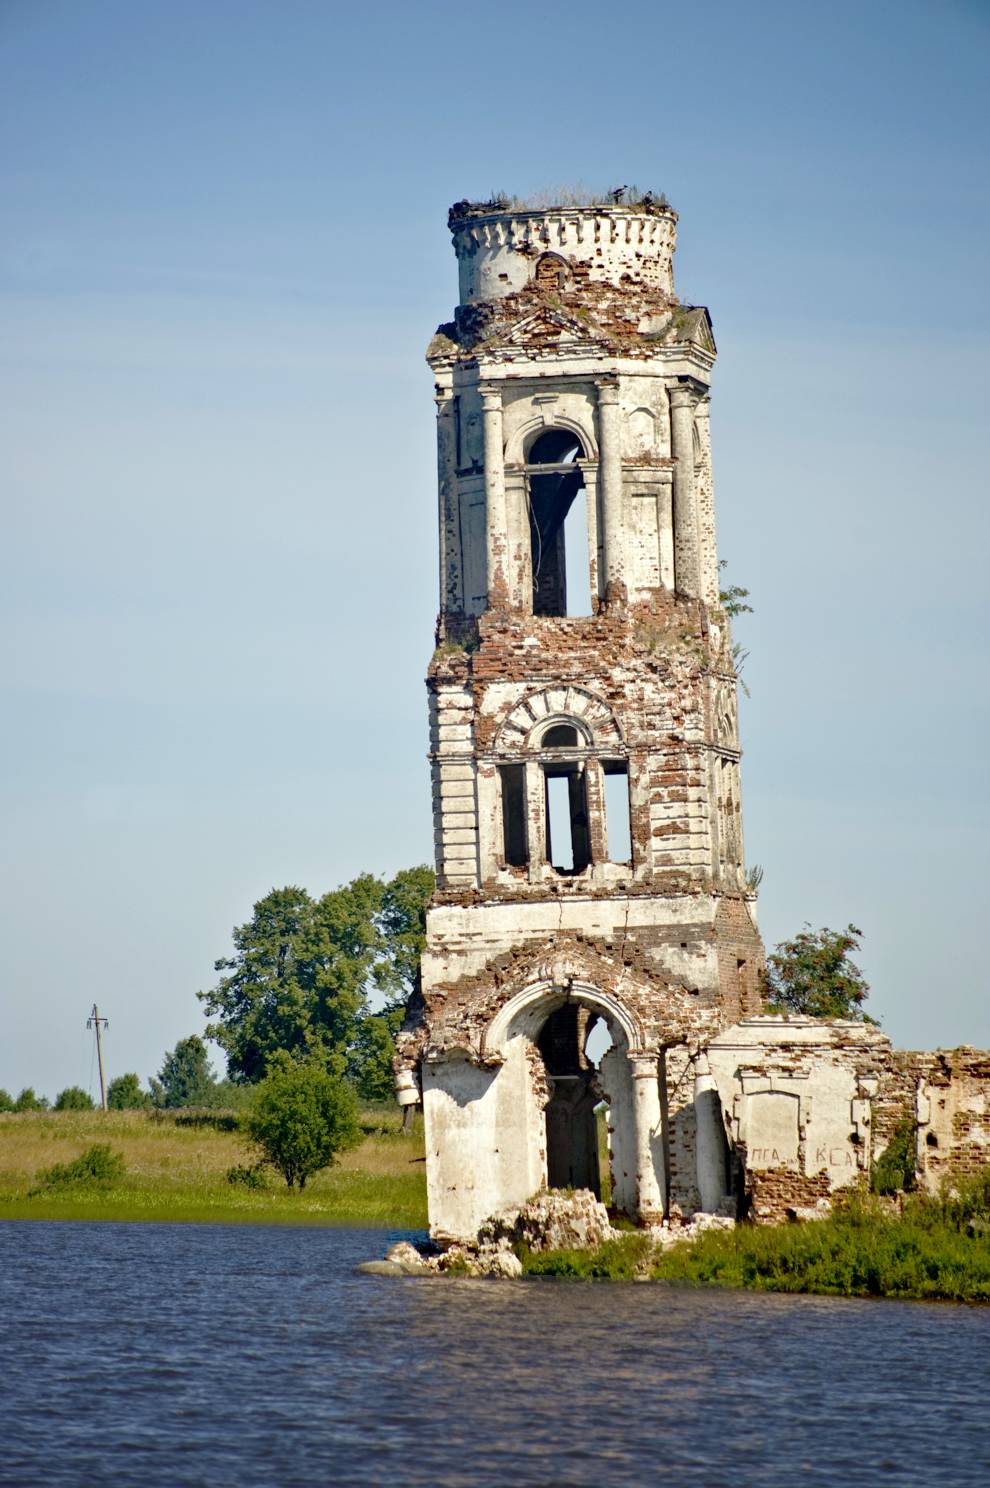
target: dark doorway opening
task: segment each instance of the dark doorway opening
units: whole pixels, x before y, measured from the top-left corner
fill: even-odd
[[[589,548],[583,472],[576,462],[584,453],[578,437],[566,429],[552,428],[539,435],[528,452],[527,465],[547,468],[528,471],[533,585],[533,613],[539,615],[563,616],[591,614]],[[569,563],[572,577],[568,583]]]
[[[576,1003],[567,1003],[548,1017],[539,1036],[538,1045],[550,1083],[551,1095],[545,1111],[547,1140],[548,1184],[550,1188],[588,1188],[600,1199],[602,1195],[598,1121],[595,1107],[603,1100],[595,1068],[588,1058],[585,1048],[589,1032],[598,1020],[597,1015]]]

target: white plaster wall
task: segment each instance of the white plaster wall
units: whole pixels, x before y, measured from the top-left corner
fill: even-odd
[[[577,931],[605,939],[656,927],[677,927],[680,933],[677,943],[656,947],[652,955],[671,979],[693,987],[708,988],[718,986],[718,959],[711,935],[717,904],[714,896],[698,895],[657,898],[633,897],[617,894],[606,898],[564,897],[560,899],[462,906],[435,906],[427,912],[427,944],[422,963],[423,984],[428,989],[443,984],[449,978],[451,965],[456,960],[458,976],[472,976],[482,971],[491,956],[512,945],[551,940],[556,934]]]
[[[638,282],[673,293],[672,258],[676,241],[676,214],[648,214],[622,206],[606,209],[562,208],[525,212],[498,212],[459,221],[451,228],[458,260],[460,301],[463,305],[481,298],[499,298],[518,291],[529,282],[541,253],[551,251],[568,261],[587,265],[591,278],[618,285],[625,274]]]
[[[527,1039],[521,1035],[507,1041],[504,1062],[499,1068],[482,1070],[462,1059],[423,1063],[423,1100],[427,1162],[428,1202],[432,1235],[441,1239],[472,1238],[485,1220],[500,1210],[524,1203],[546,1183],[545,1116],[536,1099],[527,1058]]]
[[[722,1104],[736,1139],[746,1143],[748,1165],[756,1171],[779,1169],[811,1176],[826,1172],[831,1190],[850,1185],[870,1161],[870,1119],[868,1093],[874,1059],[877,1071],[889,1056],[890,1042],[876,1029],[862,1023],[767,1016],[746,1020],[714,1038],[706,1051]]]

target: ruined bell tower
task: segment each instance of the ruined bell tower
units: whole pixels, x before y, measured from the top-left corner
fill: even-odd
[[[737,701],[728,618],[719,604],[709,427],[710,381],[716,350],[708,311],[678,302],[672,280],[677,214],[650,195],[631,203],[532,209],[502,201],[455,204],[448,217],[459,270],[459,304],[429,345],[438,425],[440,612],[428,679],[437,890],[429,915],[420,994],[400,1042],[401,1081],[423,1092],[431,1227],[439,1239],[469,1236],[490,1213],[549,1186],[590,1187],[642,1222],[701,1205],[700,1186],[727,1188],[720,1149],[699,1178],[699,1151],[724,1143],[724,1132],[676,1118],[704,1094],[696,1053],[720,1031],[759,1011],[762,950],[743,858]],[[594,1108],[608,1103],[608,1172],[600,1148]]]

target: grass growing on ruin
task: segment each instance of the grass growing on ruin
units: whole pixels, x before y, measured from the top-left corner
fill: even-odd
[[[901,1212],[859,1193],[827,1219],[807,1223],[764,1226],[744,1224],[731,1231],[712,1231],[664,1250],[655,1247],[647,1234],[631,1232],[593,1251],[519,1252],[525,1274],[576,1278],[643,1279],[778,1292],[990,1303],[990,1166],[982,1173],[939,1196],[913,1195],[905,1200]]]
[[[922,1223],[913,1217],[884,1215],[869,1205],[821,1221],[779,1226],[741,1226],[731,1232],[710,1232],[691,1244],[676,1246],[658,1256],[651,1269],[652,1278],[780,1292],[979,1302],[990,1302],[990,1244],[985,1238],[967,1235],[947,1226]]]
[[[337,1164],[314,1177],[303,1192],[289,1191],[279,1177],[267,1168],[252,1180],[257,1154],[244,1139],[235,1116],[217,1112],[49,1112],[0,1115],[0,1219],[177,1221],[319,1225],[340,1224],[411,1228],[426,1228],[425,1170],[421,1120],[410,1136],[402,1136],[398,1110],[370,1108],[362,1111],[363,1142],[341,1156]],[[123,1174],[48,1182],[42,1176],[55,1168],[71,1169],[95,1146],[103,1145],[123,1159]],[[239,1170],[239,1181],[227,1181],[230,1170]]]

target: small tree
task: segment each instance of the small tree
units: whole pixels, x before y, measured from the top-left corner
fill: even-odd
[[[157,1079],[150,1080],[155,1105],[169,1109],[190,1106],[207,1106],[211,1104],[215,1083],[204,1041],[195,1035],[179,1041],[174,1050],[167,1053]]]
[[[875,1022],[861,1009],[870,989],[860,970],[850,958],[850,952],[858,951],[862,932],[850,923],[843,932],[824,927],[814,932],[809,925],[793,939],[779,944],[768,958],[766,973],[767,1011],[774,1013],[794,1013],[822,1019],[853,1019],[866,1022]]]
[[[11,1095],[6,1089],[0,1088],[0,1113],[9,1113],[15,1111],[15,1103]]]
[[[14,1112],[35,1112],[49,1109],[49,1102],[47,1098],[38,1096],[32,1087],[25,1087],[18,1096],[13,1106]]]
[[[79,1110],[94,1110],[94,1102],[90,1095],[80,1086],[70,1086],[58,1093],[54,1105],[54,1111]]]
[[[333,1162],[336,1153],[359,1140],[356,1099],[351,1088],[340,1077],[329,1072],[320,1061],[294,1062],[285,1055],[273,1061],[272,1072],[260,1084],[246,1124],[250,1138],[263,1152],[267,1160],[282,1173],[289,1187],[304,1188],[308,1178]]]
[[[133,1072],[129,1072],[112,1079],[107,1090],[107,1104],[109,1109],[120,1110],[147,1109],[151,1104],[151,1097],[141,1087],[139,1075]]]

